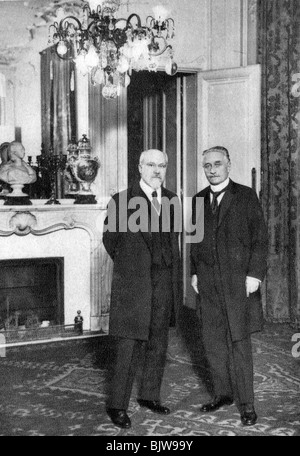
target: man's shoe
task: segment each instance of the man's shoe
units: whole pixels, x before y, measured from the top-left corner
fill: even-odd
[[[125,410],[119,409],[107,408],[107,413],[111,420],[116,426],[127,429],[131,427],[131,422]]]
[[[203,405],[200,409],[201,412],[210,412],[215,411],[222,407],[226,405],[231,405],[233,404],[233,400],[231,397],[227,396],[215,396],[214,399],[206,404]]]
[[[161,405],[159,401],[153,401],[147,400],[139,399],[137,400],[138,404],[142,407],[145,407],[149,409],[155,413],[166,415],[170,414],[170,409],[167,407]]]
[[[255,425],[257,421],[257,415],[253,406],[249,407],[245,407],[241,414],[241,421],[244,426],[248,426]]]

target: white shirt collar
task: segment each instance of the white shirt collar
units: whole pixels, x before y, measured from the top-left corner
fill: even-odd
[[[140,186],[150,201],[152,201],[152,194],[155,189],[154,189],[147,184],[146,182],[141,179],[140,182]],[[161,187],[157,188],[159,189],[156,189],[157,194],[157,198],[160,203],[161,203]]]
[[[213,192],[217,192],[221,191],[228,185],[230,181],[229,176],[225,181],[217,185],[210,185],[211,191]]]

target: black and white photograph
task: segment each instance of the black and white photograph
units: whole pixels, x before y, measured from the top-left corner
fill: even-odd
[[[13,437],[101,437],[99,450],[141,453],[202,450],[201,437],[267,437],[300,436],[300,0],[0,0],[0,436]]]

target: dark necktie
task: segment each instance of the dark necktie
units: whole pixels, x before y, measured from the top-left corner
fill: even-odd
[[[156,191],[153,191],[152,194],[152,203],[156,210],[159,215],[160,212],[160,204],[157,198],[157,196],[158,196]]]
[[[214,192],[210,189],[211,194],[212,192],[213,198],[211,205],[212,213],[215,215],[217,213],[218,207],[218,199],[217,201],[218,196],[227,190],[227,185],[223,190],[216,192]]]
[[[159,216],[160,210],[160,206],[159,202],[157,198],[157,192],[153,190],[152,195],[152,200],[151,202],[157,213],[151,211],[152,215],[150,216],[155,218],[155,226],[157,222],[157,226],[155,228],[152,232],[152,245],[153,249],[152,253],[153,255],[152,260],[153,264],[160,265],[161,265],[162,259],[162,252],[161,233],[156,231],[156,229],[160,230],[159,223],[160,223]],[[152,226],[154,226],[154,221],[152,218],[151,221]]]

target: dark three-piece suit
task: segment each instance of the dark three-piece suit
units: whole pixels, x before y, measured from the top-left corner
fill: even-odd
[[[114,195],[108,206],[108,211],[104,226],[103,240],[104,246],[114,263],[112,284],[109,329],[109,335],[116,337],[116,350],[114,362],[114,369],[111,380],[111,389],[108,402],[109,408],[122,409],[127,409],[139,358],[143,360],[141,381],[138,393],[138,398],[153,401],[159,400],[160,390],[165,362],[168,340],[168,334],[170,323],[176,315],[178,306],[179,266],[178,234],[173,230],[174,212],[175,207],[171,206],[169,232],[152,233],[150,221],[153,214],[153,209],[150,202],[138,183],[124,191]],[[134,216],[140,208],[134,204],[130,206],[137,198],[142,198],[149,216],[149,223],[145,230],[124,229],[124,223],[135,220]],[[176,195],[162,187],[162,199],[166,198],[171,201],[173,197],[178,202]],[[116,222],[116,230],[108,223],[115,218]],[[160,218],[160,231],[162,231]]]
[[[245,283],[247,275],[262,281],[265,275],[267,252],[267,233],[261,207],[255,192],[250,188],[230,181],[216,214],[212,214],[209,187],[196,194],[193,201],[193,223],[197,222],[196,206],[195,202],[197,197],[204,197],[204,237],[201,243],[191,244],[191,274],[197,274],[199,295],[197,301],[205,352],[210,368],[214,394],[233,397],[240,404],[253,404],[254,399],[253,386],[253,366],[250,334],[262,329],[263,319],[260,289],[247,297]]]

